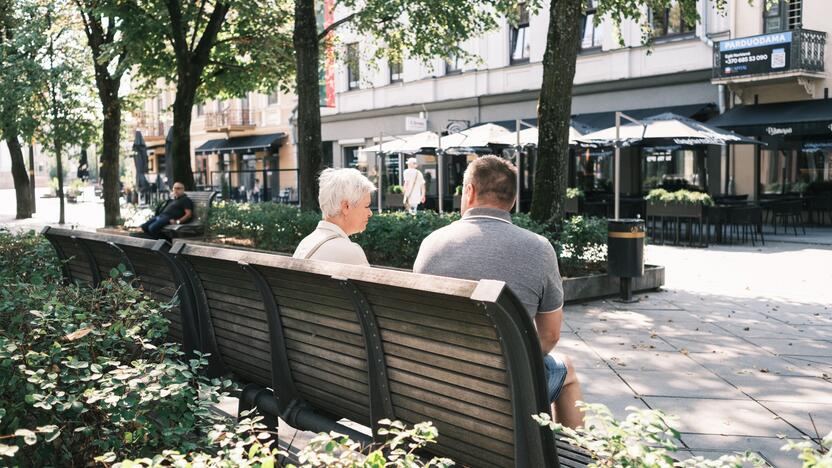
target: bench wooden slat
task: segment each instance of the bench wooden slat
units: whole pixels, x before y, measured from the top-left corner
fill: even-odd
[[[363,424],[367,424],[367,418],[366,414],[361,414],[366,403],[356,403],[346,399],[342,399],[336,392],[331,393],[327,392],[328,386],[320,387],[303,383],[297,383],[298,390],[312,397],[310,400],[315,402],[320,407],[332,413],[343,415],[353,421]]]
[[[356,359],[364,363],[365,357],[360,348],[337,342],[324,338],[303,333],[289,333],[286,337],[288,347],[290,351],[290,359],[292,350],[303,352],[346,365],[352,361],[348,358]],[[364,369],[366,364],[361,364]]]
[[[453,333],[440,329],[398,320],[392,320],[386,317],[377,316],[377,321],[382,330],[394,331],[400,334],[416,336],[418,337],[429,336],[434,340],[467,348],[493,354],[497,356],[501,356],[501,349],[498,342],[460,333]]]
[[[447,372],[443,374],[442,371],[448,371],[456,375],[470,376],[503,386],[505,382],[505,376],[501,370],[479,364],[475,362],[460,360],[439,355],[414,348],[396,345],[391,343],[385,343],[385,349],[388,365],[395,367],[412,365],[416,363],[424,367],[418,370],[420,374],[433,378],[434,368],[437,375],[441,375],[445,378],[449,377]]]
[[[358,422],[365,424],[369,424],[369,413],[368,409],[369,403],[367,396],[367,388],[348,380],[342,380],[330,381],[331,377],[327,376],[325,380],[320,379],[320,376],[308,374],[302,370],[293,369],[293,374],[298,385],[307,385],[316,388],[325,389],[330,393],[338,394],[339,399],[336,404],[343,400],[349,401],[361,405],[357,412],[362,416]],[[342,417],[346,416],[336,405],[335,408],[330,410],[335,416]]]
[[[284,316],[282,320],[285,327],[292,330],[306,333],[311,336],[319,336],[345,343],[351,344],[357,347],[361,347],[363,343],[360,336],[340,329],[327,327],[301,320],[296,320],[288,316]]]
[[[426,419],[435,423],[442,422],[461,429],[467,431],[469,437],[479,434],[503,443],[508,446],[512,446],[513,438],[513,431],[505,429],[495,425],[484,424],[475,419],[463,414],[454,412],[449,408],[443,407],[440,411],[437,406],[427,405],[423,402],[406,397],[400,394],[392,394],[394,409],[396,411],[400,408],[411,411],[418,412],[425,415]]]
[[[511,414],[500,413],[487,406],[480,406],[467,397],[474,392],[459,387],[453,396],[447,396],[439,393],[424,390],[418,386],[401,383],[391,379],[390,385],[392,394],[401,396],[425,403],[430,403],[434,405],[472,418],[479,419],[483,425],[496,424],[501,426],[509,431],[513,430],[513,420]]]
[[[394,383],[401,385],[412,386],[421,386],[422,389],[428,390],[437,394],[453,398],[459,398],[461,390],[470,390],[464,394],[465,400],[474,404],[494,410],[510,416],[512,413],[509,400],[488,395],[481,392],[479,387],[463,387],[436,380],[426,379],[408,372],[401,371],[391,366],[388,369],[392,388]]]
[[[424,350],[437,354],[457,359],[470,361],[500,369],[504,368],[504,359],[499,355],[483,352],[479,352],[469,348],[448,344],[419,336],[415,336],[397,332],[392,330],[383,329],[381,333],[383,341],[387,342]]]
[[[328,328],[331,328],[345,332],[351,333],[354,337],[350,342],[355,342],[356,345],[363,346],[363,342],[361,338],[361,331],[359,325],[351,321],[333,317],[329,315],[317,315],[304,311],[297,310],[293,308],[283,307],[281,310],[281,315],[287,318],[312,324]]]

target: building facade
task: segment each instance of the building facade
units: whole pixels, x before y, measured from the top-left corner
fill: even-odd
[[[195,105],[192,111],[191,132],[191,162],[197,189],[212,189],[223,192],[224,197],[239,200],[273,200],[296,201],[298,183],[295,147],[290,119],[297,104],[295,95],[277,92],[269,94],[249,93],[243,98],[213,100]],[[165,143],[173,118],[170,108],[174,99],[174,91],[167,90],[145,101],[142,110],[133,114],[133,127],[142,133],[148,149],[147,179],[152,184],[163,181],[166,177],[167,167]]]
[[[619,30],[624,43],[622,47],[610,21],[594,26],[594,2],[586,12],[573,90],[572,113],[574,122],[597,130],[613,125],[615,111],[623,111],[637,118],[668,112],[706,122],[737,105],[792,100],[823,99],[827,84],[824,72],[748,83],[715,80],[715,48],[722,41],[757,35],[777,28],[808,29],[824,32],[832,29],[832,4],[824,0],[781,0],[778,24],[766,2],[728,1],[725,13],[716,10],[714,0],[701,0],[698,4],[701,21],[694,26],[683,22],[678,5],[659,11],[644,10],[653,28],[653,46],[642,46],[642,25],[626,21]],[[496,30],[460,45],[483,60],[469,64],[453,58],[438,58],[427,65],[410,59],[401,64],[380,63],[375,68],[364,59],[373,53],[361,38],[345,34],[341,37],[346,59],[336,69],[336,107],[323,111],[322,134],[327,147],[331,147],[332,166],[355,166],[372,174],[379,162],[358,149],[407,133],[405,125],[406,117],[425,116],[429,130],[442,133],[489,122],[512,124],[516,118],[534,123],[542,73],[542,64],[548,25],[547,5],[536,15],[523,14],[517,27],[506,21]],[[729,151],[714,147],[696,149],[656,148],[649,151],[625,151],[622,157],[622,192],[636,196],[668,179],[678,179],[714,194],[745,191],[753,195],[753,169],[744,168],[744,153],[756,151],[749,146]],[[570,165],[572,184],[588,183],[589,190],[609,190],[612,171],[610,153],[576,150]],[[424,159],[429,174],[434,160]],[[336,19],[349,13],[336,10]],[[759,166],[766,168],[765,155]]]

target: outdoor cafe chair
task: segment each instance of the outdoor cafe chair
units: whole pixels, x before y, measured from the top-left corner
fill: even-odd
[[[799,199],[791,199],[789,200],[783,200],[772,204],[771,207],[773,218],[772,220],[775,234],[777,233],[777,226],[779,220],[784,228],[787,233],[790,224],[793,229],[796,236],[797,234],[797,226],[800,225],[804,235],[806,234],[804,225],[802,219],[803,201]]]

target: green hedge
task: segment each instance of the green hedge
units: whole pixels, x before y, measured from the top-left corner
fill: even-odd
[[[314,230],[320,218],[319,214],[303,212],[292,206],[267,202],[254,204],[219,203],[212,210],[208,225],[208,235],[214,237],[226,237],[248,242],[256,248],[287,253],[292,253],[300,241]],[[353,240],[363,248],[371,264],[410,269],[413,264],[422,241],[432,232],[459,219],[459,213],[438,214],[426,209],[414,216],[401,211],[375,214],[371,217],[364,232],[353,236]],[[527,214],[513,214],[513,222],[517,225],[546,237],[556,249],[565,275],[574,270],[602,269],[606,259],[606,220],[580,217],[576,217],[565,222],[562,232],[553,232],[546,226],[532,220]]]

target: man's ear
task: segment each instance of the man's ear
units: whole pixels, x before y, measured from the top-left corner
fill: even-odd
[[[464,190],[466,198],[467,201],[469,206],[470,206],[475,199],[476,197],[476,192],[475,188],[472,183],[471,185],[470,183],[465,186],[465,190]]]

